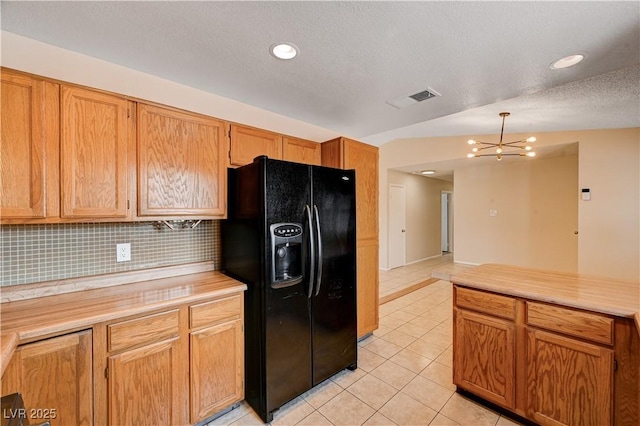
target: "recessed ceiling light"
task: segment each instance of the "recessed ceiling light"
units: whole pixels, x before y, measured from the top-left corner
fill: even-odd
[[[585,59],[586,55],[584,54],[574,54],[576,55],[571,55],[560,59],[552,63],[550,66],[551,69],[562,69],[570,67],[577,64]]]
[[[295,45],[291,43],[285,42],[287,43],[279,43],[273,44],[270,48],[270,53],[275,57],[279,59],[287,60],[292,59],[298,54],[299,48]]]
[[[424,170],[420,172],[423,175],[431,175],[435,173],[435,171],[433,170]]]

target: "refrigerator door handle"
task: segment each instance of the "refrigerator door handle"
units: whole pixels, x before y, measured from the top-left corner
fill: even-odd
[[[317,276],[316,283],[317,281],[316,287],[315,296],[318,296],[320,289],[322,278],[322,270],[323,258],[322,241],[319,220],[319,214],[318,209],[316,205],[314,205],[314,210],[316,222],[317,238],[317,246],[318,250],[317,257]]]
[[[313,224],[311,210],[308,204],[307,206],[306,204],[305,209],[307,216],[308,223],[309,229],[310,253],[310,264],[309,281],[308,298],[311,298],[313,294],[314,277],[315,263],[315,256],[316,258],[315,249],[315,241],[313,229]]]

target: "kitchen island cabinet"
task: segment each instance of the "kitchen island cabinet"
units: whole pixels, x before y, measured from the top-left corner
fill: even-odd
[[[356,186],[357,286],[358,338],[363,337],[377,329],[379,322],[379,287],[378,276],[379,272],[378,208],[378,148],[346,138],[340,137],[321,144],[322,152],[322,166],[356,170]]]
[[[40,393],[43,387],[53,399],[36,399],[37,407],[24,397],[27,408],[57,408],[59,417],[66,411],[78,413],[75,418],[66,416],[63,424],[187,424],[199,422],[243,399],[243,292],[247,286],[214,271],[151,280],[53,296],[2,303],[2,336],[18,335],[14,343],[19,343],[2,377],[3,393],[19,391],[30,396],[28,386]],[[60,366],[60,374],[50,379],[50,369],[41,366]],[[56,389],[61,386],[75,390],[71,397]],[[69,404],[73,396],[82,402],[81,409]],[[11,353],[10,348],[6,348],[3,341],[3,353]],[[76,380],[84,386],[68,386]],[[21,381],[18,371],[30,381]]]
[[[640,387],[640,339],[633,318],[640,309],[638,284],[500,265],[482,265],[451,277],[454,284],[454,385],[542,425],[606,424],[637,425],[639,419],[638,394]]]

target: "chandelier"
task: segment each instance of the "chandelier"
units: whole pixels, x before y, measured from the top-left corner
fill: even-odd
[[[505,118],[509,116],[510,112],[502,112],[499,114],[502,118],[502,127],[500,137],[500,141],[497,143],[493,143],[478,141],[472,139],[468,140],[468,145],[474,145],[472,152],[467,155],[468,158],[491,156],[495,156],[499,162],[503,156],[509,156],[534,157],[535,153],[529,144],[536,141],[535,137],[509,142],[503,142],[503,135]],[[480,151],[495,148],[495,153],[485,153],[479,154]],[[483,145],[480,147],[475,145]]]

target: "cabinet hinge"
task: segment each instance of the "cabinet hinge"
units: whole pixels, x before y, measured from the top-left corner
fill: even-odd
[[[107,368],[109,367],[105,368],[105,378],[107,378],[108,380],[109,376],[109,368]]]
[[[618,363],[617,360],[614,359],[613,364],[613,370],[616,371],[617,371],[618,367]]]
[[[130,110],[131,109],[127,108],[127,118],[130,118],[131,116]]]

